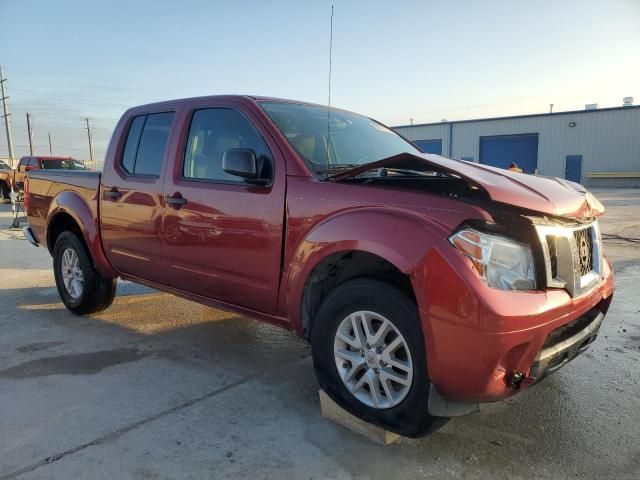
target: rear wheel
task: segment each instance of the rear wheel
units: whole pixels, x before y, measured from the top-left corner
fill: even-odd
[[[73,232],[65,232],[60,235],[55,243],[53,265],[56,284],[59,294],[66,308],[77,315],[84,315],[98,312],[104,310],[110,306],[114,300],[117,283],[117,279],[103,277],[97,272],[83,242]]]
[[[312,331],[312,342],[315,370],[321,387],[344,409],[364,420],[404,436],[415,437],[429,433],[445,423],[447,419],[428,414],[428,402],[430,385],[427,370],[423,335],[417,308],[414,302],[398,289],[382,282],[368,279],[356,279],[342,284],[329,294],[319,309]]]

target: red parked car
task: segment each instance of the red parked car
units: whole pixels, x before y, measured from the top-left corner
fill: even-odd
[[[104,172],[46,171],[30,172],[27,181],[28,240],[50,249],[58,292],[67,308],[80,316],[106,309],[113,301],[118,276],[205,304],[235,311],[284,327],[311,341],[316,372],[321,387],[350,413],[403,435],[419,436],[441,424],[444,418],[474,411],[479,403],[504,399],[526,388],[572,360],[595,339],[613,295],[613,272],[603,253],[597,218],[605,211],[596,198],[579,185],[555,178],[524,175],[420,152],[411,143],[375,120],[342,110],[298,102],[243,96],[215,96],[163,102],[129,109],[117,125],[106,156]]]

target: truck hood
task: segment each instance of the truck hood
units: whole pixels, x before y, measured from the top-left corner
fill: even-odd
[[[338,181],[343,180],[373,169],[386,167],[420,171],[433,171],[445,173],[462,178],[472,185],[485,191],[492,200],[551,215],[582,219],[600,216],[604,213],[604,207],[599,200],[579,184],[555,177],[549,177],[519,173],[470,162],[455,160],[431,154],[422,154],[403,153],[385,159],[355,167],[330,177],[329,180]]]

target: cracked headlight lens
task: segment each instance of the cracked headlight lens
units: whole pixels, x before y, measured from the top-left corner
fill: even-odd
[[[490,287],[503,290],[535,290],[536,286],[534,265],[531,250],[529,246],[501,236],[488,234],[471,229],[464,229],[451,236],[449,240],[461,253],[470,258],[479,275]]]

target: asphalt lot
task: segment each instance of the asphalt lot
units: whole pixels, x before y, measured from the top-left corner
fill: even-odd
[[[0,479],[20,479],[311,478],[567,478],[571,477],[640,479],[640,190],[611,190],[595,192],[609,209],[602,226],[607,251],[617,270],[615,298],[599,338],[588,352],[539,385],[506,402],[485,406],[480,413],[455,419],[430,437],[381,447],[321,417],[309,346],[288,332],[249,319],[195,304],[122,281],[114,305],[106,312],[82,319],[64,310],[56,291],[47,250],[30,247],[19,230],[10,229],[9,205],[0,205]]]

